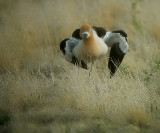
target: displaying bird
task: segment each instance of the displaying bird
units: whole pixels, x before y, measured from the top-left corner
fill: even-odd
[[[102,57],[106,55],[108,51],[108,47],[111,47],[108,64],[108,67],[110,71],[111,76],[113,76],[116,71],[117,67],[120,65],[125,55],[128,51],[129,50],[129,46],[127,42],[127,35],[123,30],[111,31],[106,31],[104,28],[100,27],[92,26],[88,24],[83,24],[80,28],[75,30],[72,34],[72,37],[64,39],[60,44],[60,49],[65,57],[66,60],[85,69],[88,69],[87,63],[92,62],[92,63],[97,59]]]

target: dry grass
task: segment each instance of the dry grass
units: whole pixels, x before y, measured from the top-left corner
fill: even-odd
[[[96,0],[80,1],[70,0],[66,1],[52,0],[30,0],[26,1],[22,0],[0,0],[0,7],[0,91],[0,124],[4,116],[9,116],[11,120],[0,127],[0,132],[27,133],[45,132],[66,133],[75,133],[83,132],[87,133],[122,132],[126,133],[153,132],[160,132],[159,123],[160,125],[160,91],[159,76],[160,72],[159,27],[159,22],[158,11],[160,2],[157,0],[153,3],[148,2],[148,0],[134,0],[130,1],[124,0],[117,1],[105,0],[96,1]],[[93,25],[102,26],[109,30],[124,29],[128,34],[128,41],[130,46],[130,50],[116,74],[111,80],[109,77],[109,72],[107,66],[107,57],[103,58],[96,62],[91,72],[77,67],[65,61],[59,49],[59,44],[61,40],[71,35],[74,29],[85,23]],[[153,23],[151,17],[156,17]],[[152,10],[153,7],[157,11]]]

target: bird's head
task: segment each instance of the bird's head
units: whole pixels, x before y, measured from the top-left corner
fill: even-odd
[[[89,38],[90,38],[90,37],[92,34],[92,28],[89,24],[85,24],[81,26],[80,30],[80,34],[81,38],[85,40]]]

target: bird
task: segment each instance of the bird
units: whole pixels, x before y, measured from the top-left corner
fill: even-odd
[[[115,73],[117,69],[120,65],[124,57],[128,51],[129,50],[129,46],[127,42],[127,34],[125,31],[121,30],[110,31],[104,30],[106,29],[102,27],[92,26],[88,24],[83,24],[81,27],[73,31],[72,36],[68,38],[66,38],[60,42],[60,49],[62,52],[66,60],[71,63],[75,65],[77,65],[84,69],[89,69],[87,65],[89,63],[93,63],[98,59],[104,56],[108,53],[108,47],[111,47],[110,51],[108,63],[108,67],[110,71],[110,76],[112,77]]]

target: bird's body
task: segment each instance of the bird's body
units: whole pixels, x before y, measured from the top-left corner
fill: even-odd
[[[94,61],[94,60],[103,56],[107,53],[108,49],[107,45],[104,43],[103,39],[98,37],[95,32],[96,31],[92,31],[93,33],[94,34],[87,39],[85,40],[79,40],[79,42],[77,46],[75,46],[75,48],[73,50],[73,54],[77,59],[89,62]]]
[[[64,55],[66,60],[74,64],[76,64],[82,67],[82,68],[86,69],[88,68],[87,65],[88,62],[93,62],[97,59],[102,57],[105,56],[108,51],[108,47],[112,47],[111,48],[109,60],[108,66],[111,72],[111,76],[112,75],[115,73],[116,69],[120,64],[123,59],[124,56],[127,52],[129,48],[126,37],[127,37],[127,34],[123,31],[122,30],[116,31],[107,32],[106,30],[100,27],[94,27],[96,26],[91,27],[90,25],[86,24],[84,25],[82,25],[80,29],[77,29],[73,32],[72,37],[65,39],[60,43],[60,48]]]

